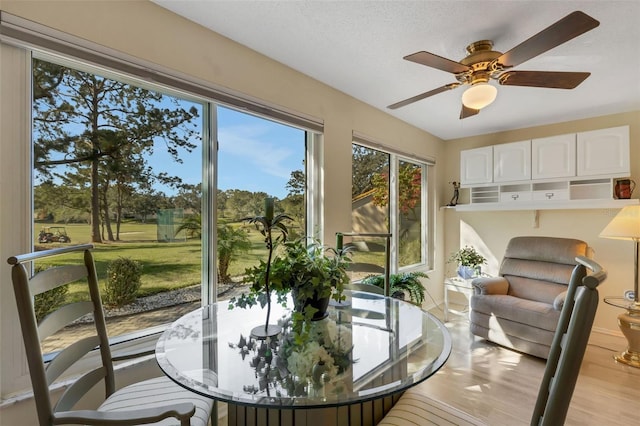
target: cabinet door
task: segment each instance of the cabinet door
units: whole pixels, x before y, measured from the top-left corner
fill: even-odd
[[[493,176],[494,182],[506,182],[527,180],[531,180],[531,141],[522,141],[518,142],[496,145],[493,146],[493,151],[494,171]]]
[[[576,138],[575,134],[562,135],[532,140],[532,179],[540,179],[564,177],[571,177],[576,175]]]
[[[593,176],[597,175],[614,176],[629,176],[630,172],[629,127],[625,126],[579,133],[577,135],[577,176]]]
[[[492,182],[493,161],[493,150],[491,146],[485,147],[461,151],[460,158],[461,164],[460,171],[461,175],[460,177],[462,185],[476,184],[483,183],[488,183]]]

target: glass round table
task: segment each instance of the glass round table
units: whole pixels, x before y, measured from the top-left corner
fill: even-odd
[[[451,350],[450,334],[443,324],[432,315],[407,302],[366,292],[346,291],[347,301],[341,305],[332,304],[325,319],[313,322],[307,339],[301,343],[291,338],[291,311],[273,302],[271,309],[271,323],[278,322],[283,326],[282,335],[266,340],[255,340],[249,336],[251,329],[265,322],[266,310],[257,305],[250,309],[230,308],[226,301],[203,307],[183,316],[168,327],[157,342],[156,357],[160,367],[166,375],[187,389],[223,402],[260,408],[297,409],[340,406],[364,402],[400,392],[423,381],[439,370],[449,357]]]

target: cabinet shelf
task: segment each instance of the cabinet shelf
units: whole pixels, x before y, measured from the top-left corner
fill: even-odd
[[[558,210],[565,209],[606,209],[611,208],[620,209],[628,205],[635,205],[640,204],[640,199],[582,199],[578,200],[552,200],[541,202],[501,203],[497,202],[493,203],[459,204],[455,207],[456,211],[504,211],[527,210],[549,210],[554,209]]]

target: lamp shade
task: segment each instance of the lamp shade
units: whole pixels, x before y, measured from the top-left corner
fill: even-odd
[[[497,95],[497,88],[487,83],[477,83],[466,89],[462,96],[462,103],[469,108],[479,110],[491,104],[495,99]]]
[[[627,206],[622,209],[600,233],[600,237],[618,239],[622,239],[640,241],[640,205],[635,205],[633,206]]]

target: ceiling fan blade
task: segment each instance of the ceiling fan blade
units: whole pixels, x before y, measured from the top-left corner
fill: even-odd
[[[403,59],[451,73],[456,74],[471,70],[471,68],[458,62],[446,58],[424,51],[405,56]]]
[[[423,93],[404,100],[393,104],[388,106],[387,108],[392,109],[396,109],[407,105],[426,98],[457,87],[461,84],[459,83],[451,83],[444,86]]]
[[[580,11],[575,11],[505,53],[498,58],[497,62],[501,64],[506,68],[514,67],[540,54],[566,42],[598,26],[600,22]]]
[[[504,85],[538,87],[548,88],[569,89],[573,89],[583,82],[586,78],[590,76],[590,72],[558,72],[536,71],[509,71],[500,75],[498,80],[499,84]]]
[[[470,117],[478,114],[481,111],[478,109],[468,108],[463,103],[459,119],[462,119]]]

